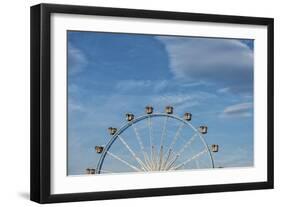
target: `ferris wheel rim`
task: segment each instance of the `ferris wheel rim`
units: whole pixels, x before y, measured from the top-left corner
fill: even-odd
[[[210,149],[206,141],[200,132],[189,122],[178,116],[172,114],[162,113],[154,113],[152,114],[148,114],[140,116],[128,122],[119,128],[113,136],[111,136],[109,141],[104,148],[100,158],[99,159],[96,169],[96,173],[99,174],[100,174],[103,163],[107,153],[111,147],[118,137],[120,135],[127,129],[132,126],[132,125],[148,118],[157,117],[167,117],[175,119],[179,121],[180,121],[186,125],[187,125],[193,129],[193,131],[197,133],[208,153],[210,157],[211,163],[212,168],[214,168],[214,160]]]

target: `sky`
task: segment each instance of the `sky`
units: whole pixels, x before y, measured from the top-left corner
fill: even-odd
[[[220,151],[214,155],[216,166],[225,167],[245,167],[254,165],[253,154],[253,58],[254,40],[198,37],[169,36],[92,32],[68,31],[68,118],[68,175],[74,175],[85,174],[85,168],[95,168],[99,157],[94,150],[95,145],[105,145],[110,139],[107,128],[111,126],[120,127],[126,123],[124,115],[129,112],[133,113],[137,116],[143,115],[145,105],[152,105],[157,112],[163,112],[165,106],[170,105],[174,106],[174,113],[180,116],[186,111],[193,113],[192,124],[197,127],[203,124],[208,126],[208,133],[205,138],[208,144],[219,144]]]

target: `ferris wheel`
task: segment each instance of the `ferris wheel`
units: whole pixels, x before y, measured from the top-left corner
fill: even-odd
[[[164,113],[154,113],[152,106],[146,106],[144,115],[136,117],[131,113],[126,114],[126,123],[118,129],[110,126],[108,129],[110,135],[108,143],[104,145],[95,146],[96,153],[100,155],[99,160],[95,169],[91,168],[86,169],[87,174],[119,173],[120,172],[140,172],[163,171],[169,171],[193,169],[197,169],[214,168],[215,166],[213,154],[219,151],[219,146],[216,144],[208,145],[204,137],[207,133],[208,127],[203,125],[196,128],[191,124],[192,114],[187,112],[180,117],[173,114],[174,110],[172,106],[167,106]]]

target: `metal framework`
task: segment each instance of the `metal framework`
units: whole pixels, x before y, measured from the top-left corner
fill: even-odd
[[[100,158],[95,169],[95,174],[110,172],[112,172],[102,169],[104,161],[106,156],[109,156],[123,163],[136,172],[177,170],[206,153],[209,155],[211,169],[215,167],[212,152],[218,152],[218,145],[212,144],[210,148],[202,135],[207,133],[207,126],[201,126],[197,129],[190,123],[191,117],[191,113],[186,113],[183,118],[173,115],[173,107],[169,106],[165,108],[165,113],[153,113],[153,107],[146,107],[146,115],[135,118],[133,114],[126,114],[127,120],[128,122],[118,129],[110,127],[109,130],[111,136],[108,143],[103,147]],[[161,143],[159,147],[159,152],[156,151],[153,141],[152,130],[152,119],[156,117],[161,117],[165,118],[161,136]],[[109,151],[111,147],[118,138],[131,155],[134,160],[138,163],[138,166],[133,165],[128,162],[117,155]],[[195,139],[195,138],[199,138],[204,146],[204,150],[203,150],[182,162],[176,164],[176,162],[186,148],[190,146]],[[136,138],[143,156],[142,160],[132,149],[121,135],[130,127],[133,128]],[[174,156],[172,149],[179,137],[180,132],[184,126],[187,126],[193,130],[194,134],[182,147]],[[163,143],[166,138],[167,123],[170,118],[181,122],[177,129],[169,147],[165,153]],[[143,143],[135,124],[144,120],[147,120],[147,125],[149,133],[150,152],[146,152]]]

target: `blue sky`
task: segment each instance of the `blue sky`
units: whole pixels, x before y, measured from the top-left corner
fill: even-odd
[[[206,139],[209,144],[216,143],[220,145],[220,152],[215,155],[216,165],[226,167],[253,166],[253,160],[253,40],[164,36],[129,34],[116,34],[112,33],[68,31],[68,168],[68,174],[84,174],[87,167],[95,168],[99,156],[93,150],[95,145],[105,145],[108,139],[107,127],[112,126],[120,127],[125,122],[124,113],[131,112],[138,116],[143,114],[145,105],[154,105],[155,111],[162,112],[166,105],[172,105],[175,109],[175,114],[181,115],[188,110],[193,114],[192,125],[197,126],[204,124],[208,125],[209,129]]]

